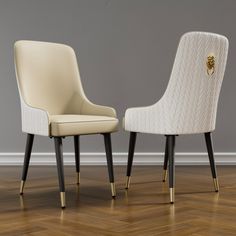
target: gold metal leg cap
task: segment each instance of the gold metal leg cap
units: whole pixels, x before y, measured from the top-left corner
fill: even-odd
[[[65,208],[65,192],[60,192],[61,203],[61,207],[64,208]]]
[[[172,203],[173,205],[175,198],[175,189],[174,188],[170,188],[170,203]]]
[[[116,196],[116,192],[115,183],[111,183],[111,187],[112,197],[115,198]]]
[[[80,172],[77,172],[77,183],[79,186],[80,182]]]
[[[20,186],[20,195],[23,195],[24,185],[25,185],[25,181],[22,180]]]
[[[163,182],[166,182],[167,176],[167,170],[163,170]]]
[[[215,190],[217,193],[219,190],[219,186],[218,179],[217,178],[213,178],[213,179]]]
[[[130,183],[130,178],[132,177],[128,176],[127,175],[126,184],[126,189],[129,189]]]

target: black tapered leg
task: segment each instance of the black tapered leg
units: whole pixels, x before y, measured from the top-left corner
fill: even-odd
[[[65,190],[64,177],[63,160],[63,155],[62,142],[62,138],[60,137],[54,137],[55,147],[56,158],[57,164],[58,175],[59,185],[61,201],[61,207],[64,208],[65,208]]]
[[[163,182],[165,182],[167,178],[167,174],[168,162],[168,151],[167,140],[167,136],[166,138],[165,150],[164,159],[163,174]]]
[[[130,185],[130,181],[132,166],[134,154],[136,141],[137,133],[135,132],[130,132],[129,149],[128,156],[127,173],[126,189],[128,189]]]
[[[109,177],[110,182],[111,186],[112,197],[115,198],[116,194],[115,184],[114,181],[113,164],[112,151],[111,138],[111,134],[109,133],[104,133],[104,139],[105,147],[107,162]]]
[[[23,194],[24,186],[27,176],[28,170],[31,154],[34,138],[34,135],[32,134],[27,134],[27,138],[25,152],[23,168],[22,176],[21,180],[20,191],[21,196]]]
[[[219,190],[219,186],[218,182],[216,169],[214,157],[214,153],[212,141],[211,134],[210,132],[203,134],[205,135],[205,139],[208,153],[209,160],[212,174],[215,190],[217,193]]]
[[[170,198],[170,203],[174,203],[175,193],[175,165],[174,161],[175,147],[175,135],[167,135],[167,145],[169,164],[169,180]]]
[[[80,139],[78,138],[81,138],[77,135],[75,136],[74,137],[74,142],[75,158],[76,169],[77,175],[77,184],[80,184]]]

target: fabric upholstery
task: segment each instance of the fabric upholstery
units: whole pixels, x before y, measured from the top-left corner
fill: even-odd
[[[215,128],[217,107],[219,95],[226,65],[228,50],[228,41],[226,37],[217,34],[202,32],[189,32],[182,36],[179,44],[170,79],[166,90],[163,96],[158,102],[153,105],[145,107],[130,108],[126,110],[124,122],[124,127],[127,131],[162,134],[181,134],[200,133],[213,131]],[[211,75],[207,74],[206,60],[209,55],[214,55],[215,59],[215,72]]]
[[[89,133],[94,132],[112,132],[117,130],[118,121],[116,118],[116,113],[114,109],[109,107],[97,105],[89,101],[84,93],[81,82],[75,53],[73,49],[66,45],[53,43],[23,40],[15,42],[14,51],[15,65],[17,81],[20,95],[22,116],[22,131],[28,133],[37,134],[47,136],[52,136],[54,132],[63,136],[86,133],[86,126]],[[62,115],[74,115],[78,118],[77,122],[73,119],[73,129],[68,125],[63,125],[59,121],[51,123],[57,115],[63,121]],[[93,119],[89,116],[103,116],[103,124],[99,129],[96,118]],[[80,115],[89,118],[88,123],[84,120],[82,126]],[[83,131],[76,128],[76,123]],[[107,121],[108,125],[104,125]]]

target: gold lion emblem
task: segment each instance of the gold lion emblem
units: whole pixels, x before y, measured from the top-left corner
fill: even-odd
[[[213,55],[209,55],[207,58],[206,67],[207,65],[207,73],[208,75],[212,75],[214,73],[215,69],[215,57]]]

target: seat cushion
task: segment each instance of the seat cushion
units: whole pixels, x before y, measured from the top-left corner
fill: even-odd
[[[53,136],[67,136],[85,134],[106,133],[110,132],[114,132],[118,130],[118,119],[111,117],[104,116],[84,115],[74,115],[65,114],[61,115],[51,115],[50,118],[50,135]]]

